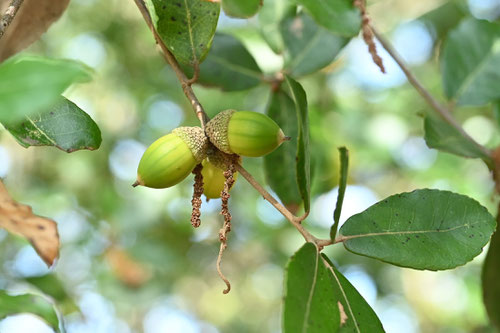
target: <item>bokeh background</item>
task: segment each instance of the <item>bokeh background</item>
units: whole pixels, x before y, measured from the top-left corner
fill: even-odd
[[[163,190],[131,187],[141,155],[151,142],[180,125],[198,125],[174,75],[157,51],[153,38],[132,0],[73,0],[65,14],[28,52],[59,58],[79,59],[96,70],[93,82],[73,87],[64,94],[92,116],[102,130],[103,144],[99,150],[67,154],[53,148],[21,148],[5,130],[0,130],[0,175],[14,198],[33,207],[35,213],[56,219],[62,242],[60,260],[49,270],[27,242],[0,229],[0,287],[16,293],[42,289],[51,293],[64,315],[67,333],[254,332],[280,332],[283,270],[289,257],[304,243],[300,235],[241,177],[232,191],[230,207],[234,225],[222,266],[234,289],[227,295],[221,294],[224,287],[214,268],[219,247],[218,232],[222,222],[219,199],[203,203],[201,227],[194,231],[189,222],[192,176],[177,186]],[[488,170],[481,161],[464,159],[427,148],[424,141],[422,115],[428,108],[387,54],[379,47],[388,74],[382,75],[372,61],[362,40],[355,37],[334,63],[319,73],[300,79],[308,95],[314,171],[312,213],[305,223],[315,234],[327,237],[337,193],[338,146],[346,146],[350,151],[350,176],[341,221],[391,194],[425,187],[451,190],[474,198],[495,214],[492,180]],[[462,268],[440,272],[417,271],[395,267],[349,253],[340,244],[324,250],[378,314],[387,332],[491,332],[481,298],[480,274],[484,253]],[[383,0],[367,2],[374,26],[387,35],[421,81],[439,99],[443,100],[437,50],[440,41],[432,24],[417,18],[446,2],[434,0]],[[218,30],[234,34],[248,47],[260,66],[269,75],[280,69],[283,59],[268,48],[257,30],[258,19],[235,20],[221,14]],[[195,90],[210,117],[225,108],[265,111],[270,87],[264,84],[248,91],[231,93],[195,86]],[[468,133],[480,143],[492,147],[500,144],[498,122],[490,108],[461,108],[455,113]],[[26,313],[0,320],[0,333],[53,332],[39,319]],[[500,16],[500,0],[470,0],[464,4],[474,17],[492,20]],[[243,163],[260,182],[266,183],[261,159],[247,159]]]

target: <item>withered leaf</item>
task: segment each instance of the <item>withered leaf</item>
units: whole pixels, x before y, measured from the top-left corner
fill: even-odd
[[[135,288],[139,287],[149,280],[151,276],[151,269],[133,258],[123,249],[113,244],[105,253],[105,257],[110,267],[116,278],[131,288]]]
[[[32,245],[38,254],[48,266],[52,265],[59,254],[59,237],[56,224],[53,220],[33,214],[30,206],[21,204],[13,200],[8,193],[3,183],[0,180],[0,227],[5,229],[10,232],[21,236],[27,239]]]
[[[59,18],[67,7],[69,0],[24,0],[18,12],[3,36],[0,40],[0,61],[4,60],[27,47],[34,42],[39,39],[42,34],[49,28],[49,26]],[[0,0],[0,9],[2,9],[1,15],[11,0]]]

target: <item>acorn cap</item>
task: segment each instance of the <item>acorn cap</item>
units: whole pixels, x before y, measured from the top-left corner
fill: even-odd
[[[228,137],[228,125],[230,120],[232,116],[237,110],[229,109],[220,112],[206,124],[205,130],[210,140],[218,149],[227,154],[233,154],[230,148]]]
[[[197,162],[200,163],[205,159],[208,146],[208,139],[205,135],[203,130],[199,127],[179,127],[171,131],[180,137],[188,146]]]
[[[224,171],[227,170],[228,164],[235,160],[235,157],[237,157],[237,162],[241,164],[242,160],[240,156],[233,154],[227,154],[211,146],[207,150],[207,159],[213,164]]]

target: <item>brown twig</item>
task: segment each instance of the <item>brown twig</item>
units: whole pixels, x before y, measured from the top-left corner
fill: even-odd
[[[0,37],[1,39],[6,30],[9,26],[13,20],[19,9],[23,3],[24,0],[12,0],[10,4],[0,20]]]
[[[371,26],[371,29],[376,37],[384,48],[399,66],[406,76],[408,80],[427,103],[429,106],[441,116],[443,120],[453,127],[460,133],[462,137],[474,144],[477,148],[487,156],[491,157],[491,151],[478,143],[464,131],[462,127],[455,119],[448,108],[443,106],[428,92],[411,72],[395,49],[391,45],[378,31]]]
[[[192,205],[192,209],[191,222],[192,226],[195,228],[199,227],[201,223],[200,215],[201,216],[200,210],[202,202],[201,197],[204,191],[203,184],[204,186],[203,180],[203,176],[201,172],[203,167],[199,163],[192,172],[195,175],[193,189],[194,187],[192,202],[191,200]]]
[[[187,81],[188,86],[189,85],[193,85],[192,84],[196,83],[199,78],[199,71],[200,73],[199,64],[197,63],[195,63],[193,67],[194,70],[193,77]]]
[[[201,104],[198,100],[191,86],[192,84],[196,82],[199,76],[199,68],[197,64],[195,64],[193,78],[188,79],[174,56],[168,49],[161,39],[153,24],[151,17],[143,0],[134,0],[136,4],[143,16],[148,26],[152,32],[157,43],[160,47],[163,55],[174,71],[182,86],[183,92],[190,102],[200,122],[202,128],[204,128],[209,119],[204,110]]]
[[[319,249],[322,249],[323,247],[339,243],[342,243],[348,240],[353,238],[353,237],[338,235],[337,235],[334,240],[328,239],[321,239],[316,242],[316,246],[317,245]]]
[[[354,0],[353,4],[360,10],[362,19],[362,25],[361,27],[363,39],[368,46],[369,52],[372,57],[373,61],[380,69],[384,73],[386,72],[381,58],[377,52],[376,46],[373,39],[374,35],[369,23],[370,23],[370,19],[367,13],[366,9],[365,0]]]

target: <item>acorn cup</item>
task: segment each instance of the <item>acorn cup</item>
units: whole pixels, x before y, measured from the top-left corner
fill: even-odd
[[[213,163],[208,159],[204,159],[202,163],[203,168],[202,171],[204,186],[203,184],[204,193],[207,199],[215,199],[221,197],[221,193],[224,187],[226,180],[224,173],[223,164],[217,163],[217,165]],[[237,173],[234,173],[233,177],[236,182],[237,177]]]
[[[177,184],[189,175],[197,164],[201,163],[205,159],[208,146],[208,140],[201,128],[197,127],[180,127],[175,129],[170,133],[158,139],[149,146],[143,155],[138,166],[137,180],[133,185],[134,187],[140,185],[152,188],[167,188]]]
[[[249,157],[258,157],[266,155],[273,151],[285,141],[290,140],[290,137],[286,137],[281,129],[272,119],[265,115],[257,112],[249,111],[237,111],[229,109],[221,112],[207,123],[205,130],[211,142],[220,150],[228,154],[236,154]]]

